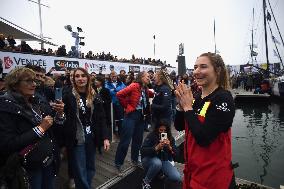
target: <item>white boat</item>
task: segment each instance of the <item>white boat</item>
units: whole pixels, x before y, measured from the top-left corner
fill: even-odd
[[[274,79],[272,79],[270,84],[271,86],[271,94],[274,96],[284,98],[284,76],[279,76],[281,77],[278,77]]]

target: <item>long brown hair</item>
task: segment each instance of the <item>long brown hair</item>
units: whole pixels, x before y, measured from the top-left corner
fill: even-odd
[[[214,54],[216,53],[207,52],[209,53],[204,53],[199,56],[200,57],[208,57],[210,61],[214,68],[215,72],[217,75],[217,82],[218,86],[226,90],[228,90],[230,87],[229,80],[229,76],[227,71],[226,66],[222,58],[219,54]]]
[[[74,94],[77,101],[77,105],[79,106],[80,97],[78,88],[75,82],[75,75],[78,70],[82,71],[87,77],[86,93],[87,105],[89,107],[93,106],[92,105],[93,100],[96,93],[95,92],[91,85],[91,78],[89,74],[84,68],[79,67],[74,70],[73,83],[73,88],[72,93]]]
[[[170,76],[166,71],[167,70],[162,69],[160,70],[156,73],[162,82],[162,83],[167,85],[171,90],[174,90],[173,82]]]

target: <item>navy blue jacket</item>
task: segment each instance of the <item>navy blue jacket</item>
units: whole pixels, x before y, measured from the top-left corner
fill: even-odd
[[[167,148],[169,147],[163,147],[165,148],[161,151],[157,152],[155,150],[156,144],[157,146],[160,140],[159,134],[154,132],[152,132],[148,134],[143,143],[141,149],[141,154],[142,158],[147,157],[157,157],[163,161],[173,161],[173,158],[176,153],[177,148],[176,147],[174,138],[173,137],[170,141],[172,148],[172,152]]]
[[[172,94],[170,88],[166,85],[165,84],[158,86],[158,84],[155,88],[155,96],[153,99],[151,108],[152,114],[152,116],[154,120],[159,122],[161,119],[166,120],[168,120],[170,124],[171,122],[172,109],[171,106],[171,96]]]

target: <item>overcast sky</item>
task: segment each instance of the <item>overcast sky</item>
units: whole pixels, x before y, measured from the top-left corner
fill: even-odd
[[[82,28],[84,32],[80,35],[85,37],[84,41],[87,45],[81,48],[84,53],[91,49],[94,53],[101,52],[110,52],[116,56],[130,59],[133,53],[136,57],[154,58],[159,58],[166,61],[170,64],[176,66],[176,57],[178,53],[178,47],[179,43],[184,43],[186,61],[187,67],[192,68],[197,56],[204,52],[214,51],[213,23],[215,17],[216,23],[216,34],[217,48],[227,64],[233,65],[246,63],[249,59],[249,44],[251,40],[252,16],[252,9],[255,8],[255,40],[258,47],[255,51],[259,52],[258,61],[265,62],[264,47],[262,5],[262,0],[146,0],[56,0],[42,0],[41,2],[51,8],[42,7],[43,30],[44,36],[51,37],[53,42],[59,45],[66,44],[68,51],[74,43],[74,40],[69,32],[64,29],[65,25],[70,24],[74,29],[78,26]],[[1,0],[0,15],[4,18],[39,35],[39,25],[38,6],[27,0]],[[284,36],[284,0],[270,0],[276,18],[282,34]],[[274,46],[270,41],[270,56],[271,62],[277,62],[278,60],[273,54],[272,50]],[[152,35],[156,35],[156,56],[154,57],[153,48],[154,40]],[[273,22],[272,26],[274,34],[280,42],[280,38]],[[283,46],[279,45],[282,58],[284,54],[284,50]],[[270,33],[267,40],[271,41]],[[35,49],[40,47],[36,44]]]

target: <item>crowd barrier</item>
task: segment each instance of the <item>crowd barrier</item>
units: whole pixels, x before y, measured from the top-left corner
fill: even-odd
[[[153,70],[154,72],[160,70],[161,66],[157,66],[140,64],[125,63],[119,62],[105,61],[85,59],[71,58],[65,57],[49,56],[29,54],[13,52],[0,51],[0,58],[3,62],[3,73],[9,73],[13,68],[25,66],[29,64],[37,65],[44,68],[48,71],[52,68],[55,68],[56,71],[62,71],[68,68],[73,68],[82,67],[86,69],[89,73],[96,72],[96,73],[109,74],[113,70],[119,73],[120,70],[124,70],[127,72],[132,71],[136,73],[143,71]],[[167,67],[168,72],[172,72],[173,70],[177,72],[177,68],[171,67]]]

